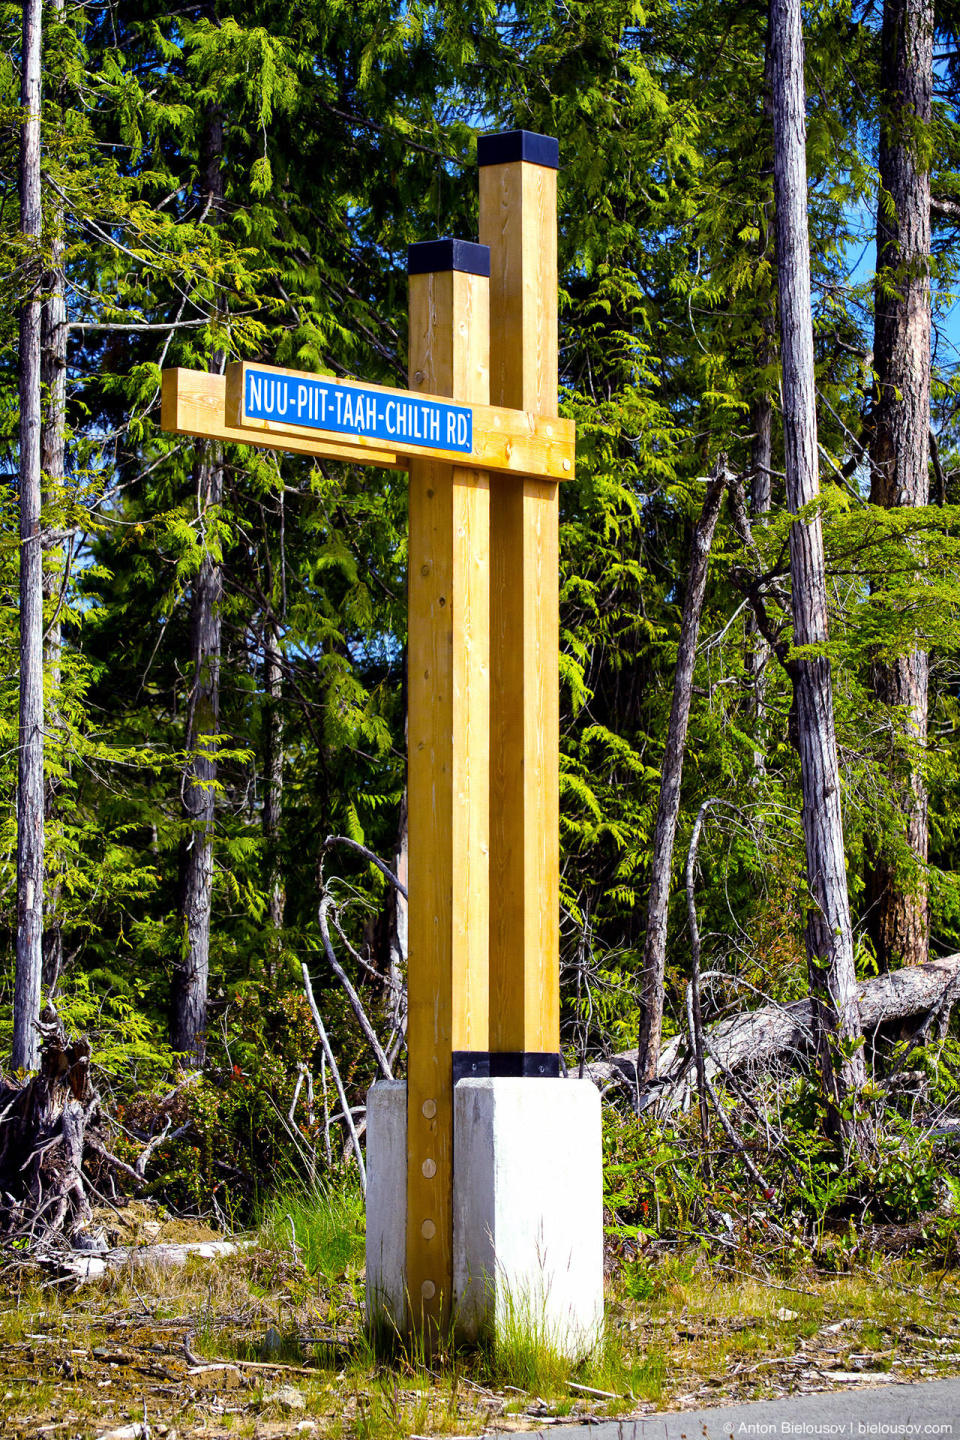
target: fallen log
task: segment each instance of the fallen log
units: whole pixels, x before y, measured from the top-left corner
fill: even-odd
[[[769,1005],[719,1022],[708,1030],[710,1049],[719,1067],[730,1072],[749,1067],[761,1070],[775,1060],[804,1059],[813,1049],[813,1005],[806,999],[779,1005]],[[946,1014],[960,997],[960,953],[879,976],[858,984],[858,1001],[863,1029],[868,1038],[880,1026],[891,1021]],[[657,1079],[646,1087],[637,1085],[637,1050],[629,1050],[587,1065],[584,1070],[597,1084],[624,1083],[639,1100],[641,1109],[655,1102],[664,1091],[691,1081],[692,1062],[685,1036],[677,1036],[661,1051]]]
[[[182,1268],[191,1257],[211,1259],[238,1254],[252,1242],[242,1241],[204,1241],[174,1244],[160,1243],[140,1246],[118,1247],[97,1253],[64,1252],[49,1256],[46,1262],[60,1273],[71,1276],[80,1281],[99,1279],[111,1269],[136,1267],[148,1265],[164,1269]]]

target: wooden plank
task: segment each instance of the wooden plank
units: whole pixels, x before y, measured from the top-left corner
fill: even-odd
[[[488,937],[489,479],[484,472],[425,459],[410,459],[410,485],[408,696],[408,783],[409,847],[407,1284],[413,1325],[428,1339],[449,1322],[452,1296],[452,1165],[453,1159],[452,1052],[488,1048]],[[410,276],[410,387],[465,401],[486,401],[488,382],[488,281],[478,276],[453,271]]]
[[[407,469],[406,460],[394,451],[342,442],[342,438],[318,443],[315,433],[311,431],[309,440],[299,434],[284,437],[282,444],[276,438],[228,424],[226,417],[226,377],[176,367],[162,371],[161,412],[161,427],[164,431],[262,448],[393,469]]]
[[[559,823],[558,778],[559,722],[558,486],[530,477],[517,487],[494,486],[491,507],[491,927],[490,931],[491,1051],[547,1053],[559,1051]],[[517,159],[480,168],[480,240],[491,249],[491,400],[498,405],[557,415],[557,327],[556,170]]]
[[[263,448],[395,469],[407,469],[413,456],[449,460],[450,452],[434,447],[385,447],[382,441],[359,435],[354,443],[339,434],[278,421],[248,420],[240,425],[238,396],[242,394],[242,364],[228,366],[226,377],[178,368],[162,371],[161,429],[171,432],[216,439]],[[546,476],[557,480],[574,478],[574,422],[504,408],[474,405],[473,454],[463,456],[459,464],[505,474]],[[388,396],[409,398],[410,392],[343,381],[344,388],[371,389]],[[257,369],[294,376],[304,373],[259,365]]]

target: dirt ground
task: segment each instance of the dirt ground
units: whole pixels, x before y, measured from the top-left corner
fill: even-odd
[[[175,1235],[149,1213],[134,1212],[110,1241],[142,1245],[134,1262],[93,1284],[78,1286],[32,1270],[6,1270],[0,1300],[0,1432],[6,1439],[127,1440],[217,1440],[221,1437],[396,1437],[514,1431],[614,1416],[634,1416],[768,1396],[960,1374],[960,1288],[953,1272],[931,1276],[913,1262],[885,1260],[839,1276],[796,1275],[789,1284],[740,1274],[703,1256],[666,1262],[643,1273],[644,1299],[632,1298],[623,1284],[609,1296],[607,1351],[593,1362],[563,1367],[530,1353],[493,1362],[461,1356],[376,1358],[362,1327],[362,1272],[322,1278],[308,1275],[295,1253],[252,1247],[220,1261],[192,1258],[178,1270],[159,1270],[146,1258],[154,1241],[211,1239],[212,1232],[179,1221]]]

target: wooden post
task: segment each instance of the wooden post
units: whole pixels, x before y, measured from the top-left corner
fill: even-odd
[[[368,1232],[368,1281],[379,1264],[386,1313],[398,1321],[405,1283],[407,1320],[428,1344],[449,1325],[453,1298],[453,1092],[458,1077],[559,1074],[558,896],[558,484],[574,473],[575,426],[557,416],[556,142],[522,132],[481,141],[481,227],[496,251],[495,295],[491,297],[489,246],[445,239],[410,249],[409,391],[244,362],[229,367],[225,378],[183,370],[163,372],[162,423],[166,431],[409,470],[408,1030],[406,1212],[401,1221],[392,1159],[387,1172],[371,1167],[377,1198]],[[493,320],[498,405],[490,405],[491,313]],[[490,802],[496,805],[496,876],[491,876]],[[392,1097],[382,1094],[385,1131],[398,1121]],[[491,728],[497,772],[491,785]],[[496,992],[491,1036],[491,983]]]
[[[504,482],[495,477],[491,494],[491,769],[490,929],[491,1073],[557,1073],[559,1045],[558,554],[558,485],[534,477]],[[556,185],[559,154],[557,140],[520,131],[480,138],[480,238],[491,254],[491,402],[546,416],[557,416],[558,390]]]
[[[438,460],[413,459],[410,464],[408,693],[410,742],[408,766],[409,831],[407,1286],[411,1323],[428,1339],[450,1320],[452,1294],[453,1065],[455,1052],[488,1052],[489,475]],[[489,253],[483,245],[445,240],[410,247],[409,389],[485,405],[489,398]]]

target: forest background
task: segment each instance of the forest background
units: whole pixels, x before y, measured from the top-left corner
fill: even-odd
[[[22,8],[1,6],[0,241],[6,300],[0,318],[0,451],[9,481],[0,508],[0,781],[11,800],[0,819],[0,1051],[11,1045],[15,957],[20,599],[18,319],[33,297],[41,317],[45,855],[43,981],[70,1025],[91,1035],[101,1072],[120,1099],[164,1085],[184,1050],[206,1066],[167,1192],[241,1213],[282,1159],[317,1147],[318,1121],[298,1078],[321,1067],[301,969],[306,962],[357,1117],[377,1065],[348,994],[328,964],[324,925],[394,1066],[402,1072],[404,911],[379,869],[325,837],[345,835],[405,872],[405,477],[229,446],[220,452],[159,430],[161,367],[219,368],[240,358],[403,386],[406,375],[406,245],[441,235],[476,236],[476,134],[519,126],[560,139],[561,398],[578,427],[577,478],[561,492],[561,806],[563,1041],[568,1066],[636,1046],[652,848],[693,526],[719,456],[749,493],[754,547],[748,554],[727,507],[719,515],[697,651],[674,871],[678,883],[698,807],[715,798],[700,843],[698,889],[707,1017],[806,995],[804,842],[791,675],[788,534],[780,405],[768,8],[766,4],[343,4],[48,4],[44,8],[40,233],[25,236],[19,182]],[[808,187],[823,519],[848,881],[860,978],[959,948],[957,654],[960,398],[954,296],[960,252],[959,9],[826,2],[805,8]],[[881,43],[885,13],[918,16],[932,38],[932,109],[897,132],[931,189],[931,412],[919,461],[924,493],[893,500],[878,483],[877,303],[897,285],[874,277],[876,223],[890,210],[877,176],[892,94]],[[665,1037],[684,1028],[689,946],[683,884],[674,883],[668,927]],[[930,656],[924,726],[877,679],[918,653]],[[185,1021],[185,986],[209,954],[209,982],[199,1041]]]

